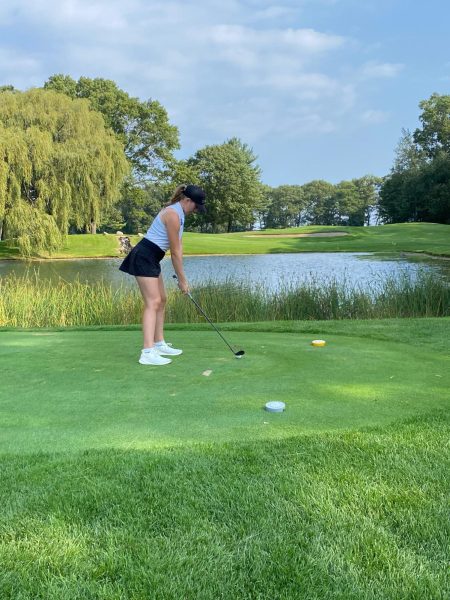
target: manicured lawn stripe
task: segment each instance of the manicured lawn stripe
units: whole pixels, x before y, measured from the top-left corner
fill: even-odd
[[[0,596],[6,600],[45,598],[51,600],[164,598],[313,599],[423,600],[448,598],[448,541],[450,533],[446,500],[449,490],[448,422],[441,417],[433,419],[415,420],[384,429],[360,432],[298,436],[282,441],[203,445],[176,449],[87,451],[81,454],[6,456],[1,458],[2,475],[0,529]]]

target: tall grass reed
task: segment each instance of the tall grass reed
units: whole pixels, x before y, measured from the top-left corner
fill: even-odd
[[[406,272],[399,277],[387,276],[375,280],[368,286],[352,285],[344,279],[321,280],[311,277],[307,281],[286,283],[275,291],[243,282],[229,281],[220,283],[211,281],[197,286],[191,291],[211,319],[218,322],[244,321],[357,319],[370,319],[400,317],[437,317],[450,315],[450,285],[437,275],[427,271],[420,271],[413,276]],[[92,284],[78,281],[68,282],[62,279],[56,282],[42,279],[37,274],[20,277],[12,274],[0,279],[0,326],[31,328],[100,325],[123,325],[139,323],[141,319],[142,301],[138,290],[123,286],[118,289],[103,281]],[[173,289],[168,291],[166,322],[202,322],[203,318],[189,300],[178,291]]]

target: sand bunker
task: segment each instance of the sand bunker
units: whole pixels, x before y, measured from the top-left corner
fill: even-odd
[[[249,235],[244,236],[246,237],[272,238],[290,238],[313,237],[333,237],[346,236],[349,234],[346,232],[324,232],[320,233],[308,233],[286,234],[263,234],[255,235],[256,234]]]

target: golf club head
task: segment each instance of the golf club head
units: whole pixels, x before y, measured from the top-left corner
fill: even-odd
[[[193,297],[189,291],[187,291],[186,294],[193,303],[218,334],[226,344],[233,353],[238,360],[246,353],[242,350],[235,352],[235,351],[222,334],[207,315],[202,308]],[[174,273],[173,278],[178,279]]]

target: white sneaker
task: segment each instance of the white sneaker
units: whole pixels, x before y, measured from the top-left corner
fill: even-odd
[[[165,357],[160,356],[159,352],[154,347],[149,350],[141,352],[141,355],[139,361],[140,364],[149,365],[153,365],[157,366],[164,365],[171,363],[171,359],[163,358]]]
[[[167,344],[166,342],[158,342],[160,343],[156,343],[154,347],[160,355],[176,356],[182,354],[183,351],[180,349],[172,348],[171,344]]]

